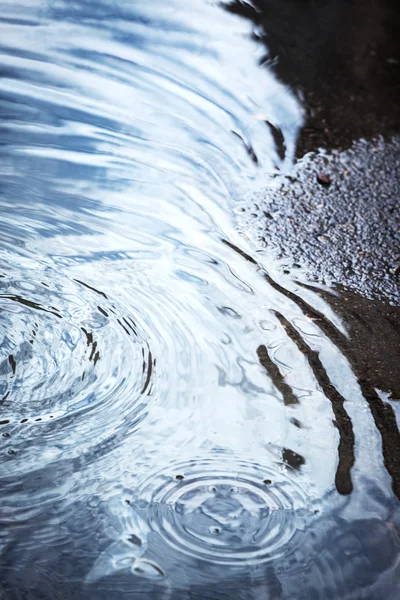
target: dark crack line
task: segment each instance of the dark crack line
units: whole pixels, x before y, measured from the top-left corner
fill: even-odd
[[[9,300],[17,302],[23,305],[34,309],[52,314],[59,318],[63,317],[52,307],[55,310],[50,310],[45,308],[39,304],[35,302],[25,299],[19,296],[15,295],[1,294],[0,298],[10,299]]]
[[[326,371],[319,357],[318,352],[309,347],[295,328],[279,313],[275,312],[278,319],[285,330],[288,336],[296,345],[300,351],[307,359],[314,375],[314,376],[326,397],[330,400],[335,418],[334,423],[339,432],[339,441],[338,452],[339,460],[335,478],[335,484],[338,492],[343,495],[351,494],[353,487],[351,477],[351,470],[355,461],[355,455],[354,451],[355,441],[354,433],[351,420],[344,407],[345,399],[332,384]]]
[[[242,136],[235,131],[231,130],[231,133],[237,137],[242,143],[244,148],[254,164],[257,165],[259,164],[258,158],[252,146],[244,140]]]
[[[259,266],[256,260],[232,243],[227,240],[222,238],[221,241],[249,262],[259,267]]]
[[[106,299],[108,300],[108,299],[107,295],[103,292],[95,288],[80,280],[74,279],[74,281],[92,291],[102,296]]]
[[[8,356],[8,361],[11,367],[13,375],[15,375],[16,371],[16,362],[14,357],[12,354]]]
[[[277,365],[273,362],[269,356],[267,349],[264,345],[260,345],[257,350],[258,359],[263,368],[266,370],[274,385],[282,395],[285,405],[291,405],[298,404],[299,400],[294,394],[291,387],[285,382],[284,377],[281,373]]]
[[[380,433],[382,441],[382,449],[384,464],[392,479],[392,488],[396,496],[400,499],[400,434],[392,407],[381,399],[371,383],[366,380],[363,375],[364,370],[345,336],[317,310],[312,307],[304,300],[280,285],[249,255],[226,240],[221,240],[248,261],[256,265],[271,287],[292,301],[302,310],[303,314],[307,314],[316,320],[323,333],[333,341],[349,362],[364,397],[367,402],[376,427]]]
[[[153,360],[151,351],[149,351],[148,354],[148,364],[147,375],[146,380],[140,394],[144,394],[144,393],[147,389],[150,383],[152,374],[153,366]]]
[[[400,499],[400,435],[393,409],[390,405],[382,401],[372,385],[363,376],[363,369],[345,336],[318,311],[313,308],[304,300],[278,284],[260,267],[267,282],[277,291],[283,294],[292,301],[305,313],[316,319],[320,328],[326,336],[334,342],[349,362],[364,397],[367,402],[376,427],[381,435],[384,464],[392,479],[392,488],[396,496]]]
[[[392,487],[396,496],[400,501],[400,433],[398,428],[395,414],[392,406],[388,403],[383,402],[372,385],[367,381],[363,379],[357,379],[363,394],[368,404],[376,426],[381,435],[382,441],[382,451],[385,465],[392,478]]]

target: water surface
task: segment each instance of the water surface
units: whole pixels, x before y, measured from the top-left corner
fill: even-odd
[[[396,410],[361,378],[349,352],[345,324],[314,291],[288,278],[281,282],[275,262],[265,253],[257,252],[235,225],[235,210],[273,174],[290,168],[303,115],[299,99],[259,60],[266,52],[255,43],[251,23],[211,2],[38,1],[1,1],[1,81],[0,364],[1,589],[5,598],[172,598],[248,598],[373,598],[376,590],[394,598],[398,568],[399,474],[396,460]]]

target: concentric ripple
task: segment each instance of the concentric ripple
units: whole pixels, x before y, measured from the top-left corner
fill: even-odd
[[[168,544],[181,553],[217,564],[235,565],[259,563],[275,559],[292,549],[291,541],[296,532],[304,528],[305,522],[310,515],[307,498],[301,488],[282,471],[241,462],[236,470],[222,464],[218,469],[212,459],[200,462],[175,465],[175,474],[160,473],[145,484],[140,497],[149,503],[149,524]]]
[[[40,457],[42,467],[45,453],[54,459],[54,452],[70,456],[74,454],[73,440],[79,439],[79,453],[115,433],[128,414],[132,423],[151,392],[154,359],[144,332],[140,328],[132,313],[110,299],[107,294],[82,281],[61,277],[52,269],[30,264],[30,268],[19,268],[15,265],[3,272],[0,281],[0,324],[1,346],[0,373],[0,393],[2,400],[2,425],[7,425],[7,451],[10,458],[24,454],[24,460],[6,464],[9,472],[20,465],[24,470]],[[47,447],[43,448],[45,439]]]
[[[0,98],[0,441],[0,598],[84,598],[88,600],[218,598],[215,582],[226,582],[220,597],[234,599],[231,589],[249,590],[252,598],[296,598],[303,571],[311,590],[301,597],[316,597],[314,581],[329,581],[330,558],[318,560],[340,519],[358,521],[369,510],[382,519],[390,515],[381,492],[389,486],[381,457],[379,436],[340,342],[341,321],[313,291],[283,277],[267,254],[257,253],[235,226],[234,210],[291,163],[304,116],[297,95],[278,81],[272,69],[259,67],[266,57],[251,24],[213,0],[133,2],[129,0],[0,0],[0,57],[3,65]],[[314,517],[316,504],[335,488],[335,473],[345,474],[346,496],[328,527],[329,514]],[[380,495],[371,503],[371,492],[360,484],[360,472],[373,472]],[[346,597],[336,593],[344,556],[338,535],[336,564],[331,597]],[[375,403],[378,427],[384,428],[388,409]],[[351,514],[346,503],[358,497],[359,504]],[[344,576],[355,580],[359,570],[356,566]],[[252,591],[258,577],[264,589]],[[379,570],[392,567],[392,557]]]

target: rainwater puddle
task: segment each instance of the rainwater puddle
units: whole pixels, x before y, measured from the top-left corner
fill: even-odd
[[[383,592],[393,599],[399,547],[399,472],[393,445],[396,427],[393,409],[358,373],[343,321],[315,291],[281,275],[272,259],[255,248],[236,228],[235,206],[260,188],[268,175],[291,166],[303,109],[294,95],[259,61],[266,52],[252,38],[252,24],[212,1],[165,2],[1,0],[0,297],[1,569],[0,590],[5,598],[149,599],[372,598]],[[285,142],[284,156],[273,132],[279,131]]]

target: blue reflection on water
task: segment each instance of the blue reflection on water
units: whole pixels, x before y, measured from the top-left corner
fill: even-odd
[[[381,459],[379,437],[346,358],[292,298],[265,278],[265,269],[274,277],[274,263],[266,256],[256,263],[249,241],[235,229],[234,212],[237,204],[262,186],[267,177],[290,166],[303,112],[294,94],[256,63],[263,52],[251,39],[251,24],[216,5],[198,0],[187,2],[7,2],[1,1],[1,108],[0,385],[3,450],[0,456],[2,587],[6,598],[325,598],[371,598],[377,589],[392,593],[398,552],[397,509]],[[339,431],[332,425],[332,408],[308,360],[288,336],[276,312],[295,325],[305,342],[318,350],[326,372],[346,401],[357,439],[352,496],[339,496],[334,487]],[[314,295],[287,281],[293,293],[305,298],[343,333],[343,323]],[[287,151],[281,159],[266,121],[283,131]],[[372,469],[375,475],[373,484],[366,476]]]

